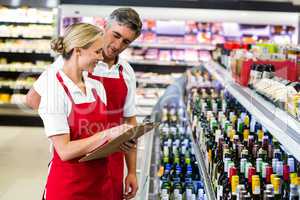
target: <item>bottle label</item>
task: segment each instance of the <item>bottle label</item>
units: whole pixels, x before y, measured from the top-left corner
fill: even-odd
[[[223,186],[219,185],[218,184],[217,191],[217,200],[222,200],[223,194]]]
[[[258,177],[255,177],[258,175],[254,175],[253,177],[252,175],[252,190],[253,194],[260,194],[261,190],[260,192],[260,181]]]
[[[280,194],[280,178],[274,178],[273,182],[274,190],[274,194]]]
[[[232,177],[231,185],[232,193],[232,194],[236,194],[237,187],[239,183],[239,176],[235,175],[233,176]]]

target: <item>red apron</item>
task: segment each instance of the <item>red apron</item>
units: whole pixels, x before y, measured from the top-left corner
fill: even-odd
[[[54,148],[54,153],[51,164],[46,186],[46,200],[108,200],[113,198],[113,194],[112,183],[109,170],[108,169],[108,158],[79,163],[77,158],[69,161],[62,161]],[[107,124],[106,109],[106,105],[102,102],[95,89],[92,90],[95,100],[93,103],[87,103],[75,104],[73,99],[69,91],[58,72],[56,75],[72,103],[72,109],[68,119],[70,130],[70,140],[76,140],[88,137],[106,128]]]
[[[119,64],[119,78],[115,78],[101,77],[90,74],[88,76],[92,78],[102,82],[106,91],[107,99],[107,110],[108,116],[107,114],[109,126],[110,127],[118,126],[124,122],[123,116],[123,112],[127,94],[127,86],[124,79],[123,74],[123,66]],[[118,200],[123,199],[123,188],[124,158],[124,154],[121,152],[117,152],[109,156],[109,169],[110,169],[113,182],[114,194],[114,200]]]

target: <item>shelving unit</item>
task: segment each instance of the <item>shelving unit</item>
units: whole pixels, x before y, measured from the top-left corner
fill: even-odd
[[[35,21],[36,22],[32,21],[25,20],[23,21],[2,21],[4,20],[0,18],[0,25],[12,25],[10,24],[18,25],[28,25],[32,24],[45,25],[53,25],[53,24],[52,20],[51,22]]]
[[[145,199],[154,200],[159,199],[159,179],[157,176],[157,172],[159,168],[160,162],[160,156],[161,152],[160,145],[160,134],[158,129],[156,129],[151,137],[150,141],[152,145],[152,151],[147,154],[151,159],[151,164],[149,165],[150,171],[150,176],[146,184],[147,188],[145,195]],[[154,107],[151,115],[151,119],[158,122],[161,121],[161,107],[166,104],[170,102],[176,102],[176,104],[182,103],[183,99],[184,91],[186,80],[185,75],[179,78],[172,84],[167,88],[163,96],[159,100]],[[192,143],[195,153],[201,178],[204,183],[204,187],[206,195],[208,200],[215,200],[214,192],[213,191],[211,182],[207,173],[205,167],[204,159],[199,147],[196,142],[191,132],[190,133]]]
[[[51,55],[49,46],[51,38],[55,33],[56,14],[55,9],[46,7],[36,8],[8,8],[1,7],[0,12],[0,28],[1,32],[0,37],[0,57],[1,61],[0,74],[0,79],[1,83],[0,90],[0,95],[5,96],[0,101],[6,104],[0,104],[0,115],[1,117],[0,124],[7,125],[43,125],[37,113],[33,112],[25,111],[23,105],[17,105],[14,103],[19,102],[18,98],[26,94],[29,90],[34,79],[40,75],[48,63],[50,63],[54,60]],[[12,99],[11,104],[7,103]]]
[[[144,72],[155,72],[163,74],[169,74],[170,72],[177,73],[182,73],[186,71],[186,69],[194,67],[199,65],[199,63],[179,64],[174,63],[176,62],[158,61],[146,61],[140,60],[136,61],[130,61],[129,59],[129,62],[135,71]]]
[[[211,44],[204,44],[206,43],[200,44],[171,44],[153,43],[142,42],[144,43],[137,42],[134,42],[129,46],[135,47],[139,47],[144,48],[142,47],[149,48],[153,48],[170,49],[188,49],[205,50],[213,50],[215,49],[215,45]]]
[[[229,73],[216,62],[211,62],[204,65],[207,70],[220,81],[229,92],[255,117],[257,121],[261,123],[266,129],[270,131],[273,135],[282,145],[286,151],[294,156],[298,160],[300,160],[300,156],[299,152],[300,146],[300,122],[293,118],[289,114],[278,108],[257,94],[249,88],[242,87],[233,81]]]

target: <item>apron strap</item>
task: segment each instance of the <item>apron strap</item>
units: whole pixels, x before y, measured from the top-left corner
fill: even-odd
[[[95,99],[96,102],[98,98],[99,97],[95,88],[92,88],[92,92]]]
[[[75,104],[73,99],[66,85],[65,85],[63,80],[59,72],[57,72],[56,75],[57,78],[65,91],[70,100],[73,104]]]
[[[125,79],[123,77],[123,67],[120,63],[119,68],[119,78]]]

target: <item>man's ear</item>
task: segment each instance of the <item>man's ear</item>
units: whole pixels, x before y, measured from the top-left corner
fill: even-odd
[[[77,56],[80,56],[81,54],[81,49],[76,47],[75,49],[74,47],[74,51]]]
[[[107,19],[104,19],[103,26],[104,29],[107,27],[108,23]]]

